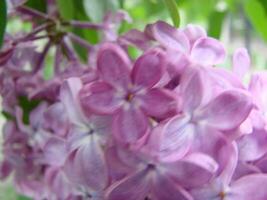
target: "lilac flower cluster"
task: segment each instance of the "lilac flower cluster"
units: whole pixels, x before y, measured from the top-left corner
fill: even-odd
[[[233,53],[232,72],[215,66],[224,62],[225,52],[223,45],[215,39],[209,37],[201,27],[192,25],[177,29],[162,21],[147,25],[144,31],[132,30],[121,36],[116,35],[116,25],[123,19],[128,19],[126,13],[108,14],[102,24],[74,21],[60,21],[54,13],[48,16],[19,4],[12,8],[24,16],[46,19],[44,23],[33,28],[32,32],[13,36],[6,35],[5,44],[0,53],[0,90],[3,100],[2,105],[7,121],[4,126],[3,159],[0,165],[0,178],[4,179],[12,174],[15,188],[23,194],[37,200],[176,200],[267,200],[267,140],[266,99],[267,73],[257,73],[249,74],[250,59],[246,50],[242,48]],[[73,34],[61,30],[62,26],[74,26],[99,30],[103,34],[102,41],[93,45]],[[52,45],[56,47],[53,78],[44,80],[42,73],[45,58]],[[73,46],[74,42],[84,47],[89,51],[89,60],[85,65],[78,57]],[[128,46],[134,46],[142,53],[134,60],[128,53]],[[34,40],[49,39],[42,52],[38,52]],[[245,75],[250,75],[250,82],[246,85],[243,79]],[[51,12],[55,10],[51,4]]]

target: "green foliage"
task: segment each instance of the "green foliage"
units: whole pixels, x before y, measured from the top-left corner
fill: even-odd
[[[166,7],[167,7],[173,22],[174,26],[179,27],[180,23],[180,17],[177,4],[176,3],[174,0],[165,0]]]
[[[46,0],[28,0],[25,5],[33,9],[35,9],[44,13],[46,13],[47,9],[46,2]]]
[[[56,0],[61,17],[62,17],[67,20],[73,19],[75,11],[74,7],[74,3],[76,3],[72,0]]]
[[[209,18],[208,25],[208,35],[215,38],[220,38],[222,27],[226,13],[226,12],[213,11],[210,16]]]
[[[262,37],[266,42],[267,40],[267,14],[265,11],[265,9],[262,4],[259,0],[246,0],[244,4],[244,10],[248,18],[255,29]]]
[[[101,22],[104,16],[107,11],[115,11],[120,8],[120,2],[117,0],[93,0],[87,1],[89,0],[83,0],[83,4],[87,15],[93,22]]]
[[[17,99],[19,100],[19,105],[21,109],[22,107],[23,113],[23,123],[28,124],[29,124],[29,117],[30,113],[33,109],[37,107],[40,102],[39,100],[30,100],[26,97],[25,96],[21,96]]]
[[[5,0],[1,0],[0,3],[0,48],[1,48],[3,41],[5,31],[7,20],[7,7],[6,2]]]

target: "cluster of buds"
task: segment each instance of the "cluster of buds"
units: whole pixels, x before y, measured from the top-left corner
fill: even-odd
[[[223,45],[215,39],[209,37],[201,27],[192,25],[177,29],[162,21],[147,25],[144,31],[134,30],[118,36],[115,29],[121,20],[128,19],[125,13],[108,14],[101,25],[77,21],[63,21],[58,18],[52,3],[50,16],[16,3],[13,8],[20,16],[43,19],[43,24],[35,26],[30,33],[23,33],[14,36],[6,35],[4,46],[0,53],[0,92],[3,99],[2,104],[3,113],[7,119],[3,131],[3,159],[0,164],[0,178],[3,180],[12,174],[16,190],[24,195],[37,200],[197,200],[267,200],[267,120],[265,114],[267,110],[267,73],[250,73],[250,59],[246,50],[242,48],[235,51],[232,61],[232,71],[215,66],[224,62],[226,55]],[[65,26],[95,29],[102,33],[102,40],[94,46],[76,35],[61,30]],[[52,46],[56,48],[53,77],[47,81],[43,76],[44,61]],[[74,42],[88,49],[88,61],[83,63],[75,51]],[[35,40],[48,40],[41,53],[37,51]],[[141,54],[136,58],[130,57],[129,48],[134,46]],[[250,83],[245,84],[244,75],[250,76]]]

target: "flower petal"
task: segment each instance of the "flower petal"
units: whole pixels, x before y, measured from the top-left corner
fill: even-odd
[[[146,170],[141,170],[125,178],[111,186],[111,190],[108,195],[108,200],[144,200],[147,195],[149,191],[150,183],[148,175],[147,177],[148,171]]]
[[[178,105],[177,106],[178,103],[176,98],[170,90],[162,89],[155,88],[150,90],[147,93],[141,97],[142,102],[141,104],[142,108],[146,113],[147,115],[158,118],[166,118],[176,113]]]
[[[140,109],[136,108],[131,108],[131,107],[127,109],[122,109],[118,112],[114,118],[113,125],[113,129],[112,131],[117,140],[125,144],[130,143],[136,143],[142,142],[147,135],[148,127],[148,122],[147,118]]]
[[[250,175],[242,177],[231,185],[231,190],[229,195],[230,196],[225,199],[228,200],[250,200],[253,196],[253,200],[266,200],[267,198],[267,192],[266,188],[267,182],[267,175],[263,174],[256,174],[254,175]]]
[[[120,98],[117,97],[116,93],[117,91],[110,85],[104,82],[95,82],[93,83],[85,85],[82,89],[81,89],[79,94],[82,107],[84,108],[87,113],[90,113],[90,111],[97,114],[111,114],[115,112],[121,105],[122,102]]]
[[[203,65],[215,65],[223,62],[225,57],[225,51],[223,46],[220,42],[215,39],[206,37],[197,40],[192,48],[191,53],[191,57],[193,61]]]
[[[246,119],[250,112],[253,106],[251,97],[245,92],[241,90],[229,90],[224,92],[219,95],[203,108],[200,112],[201,118],[209,125],[221,130],[228,130],[236,128]]]
[[[183,52],[188,52],[190,47],[189,41],[188,40],[186,36],[182,31],[178,30],[165,22],[161,21],[159,21],[154,24],[152,24],[146,27],[146,32],[150,35],[163,46],[166,48],[175,50]]]
[[[183,31],[187,37],[189,41],[191,46],[193,45],[196,40],[202,37],[206,37],[207,35],[206,31],[200,26],[196,25],[195,25],[190,24],[186,26],[183,30]]]
[[[131,64],[129,59],[125,51],[117,45],[110,43],[106,43],[101,46],[97,56],[97,68],[103,80],[113,85],[114,85],[122,87],[127,86],[130,82],[130,70]]]
[[[242,80],[244,76],[248,71],[250,67],[250,58],[248,52],[245,48],[239,48],[234,52],[233,59],[233,72]]]
[[[167,177],[163,176],[165,175],[160,174],[159,176],[154,179],[154,181],[152,191],[152,199],[159,200],[193,200],[192,196],[184,189],[179,185],[176,183],[172,181]]]
[[[166,66],[166,62],[165,57],[163,53],[160,49],[154,49],[148,51],[144,54],[138,58],[134,65],[133,70],[131,76],[132,74],[133,83],[139,86],[145,87],[149,88],[154,86],[160,80],[163,75]]]
[[[147,145],[151,152],[150,153],[155,157],[164,162],[171,162],[176,161],[182,158],[189,150],[191,146],[194,132],[194,127],[188,123],[189,119],[184,116],[177,116],[172,118],[168,121],[155,127],[150,135]]]
[[[69,155],[65,165],[65,170],[66,174],[70,180],[77,184],[80,184],[86,186],[91,189],[98,191],[98,190],[102,190],[107,186],[108,180],[108,173],[104,155],[104,153],[95,135],[93,134],[87,137],[84,141],[82,145],[76,150],[75,150]]]

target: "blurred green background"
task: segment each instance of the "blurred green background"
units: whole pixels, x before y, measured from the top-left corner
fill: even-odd
[[[57,4],[62,18],[68,20],[72,19],[99,22],[101,21],[106,11],[110,10],[115,11],[121,9],[126,10],[132,19],[132,23],[123,22],[119,30],[121,34],[132,28],[143,30],[146,24],[155,22],[157,20],[163,20],[176,25],[180,22],[180,27],[185,27],[188,23],[201,25],[205,28],[210,36],[220,39],[226,47],[229,57],[223,66],[230,67],[230,57],[235,49],[239,47],[246,47],[250,53],[252,60],[252,70],[267,69],[267,0],[55,0]],[[1,32],[15,33],[22,30],[28,31],[32,28],[29,22],[21,22],[19,18],[15,17],[10,17],[5,20],[4,13],[4,7],[0,5],[0,44],[1,42]],[[23,200],[28,199],[18,195],[12,188],[10,179],[0,184],[0,200],[14,200],[18,199]],[[98,42],[99,36],[95,31],[71,29],[74,33],[93,43]],[[29,0],[26,5],[42,12],[46,12],[47,8],[46,0]],[[46,60],[47,66],[45,69],[45,75],[49,77],[49,67],[52,62],[52,55]],[[0,126],[1,130],[4,122],[4,117],[0,115]],[[86,54],[81,49],[77,49],[82,58]]]

